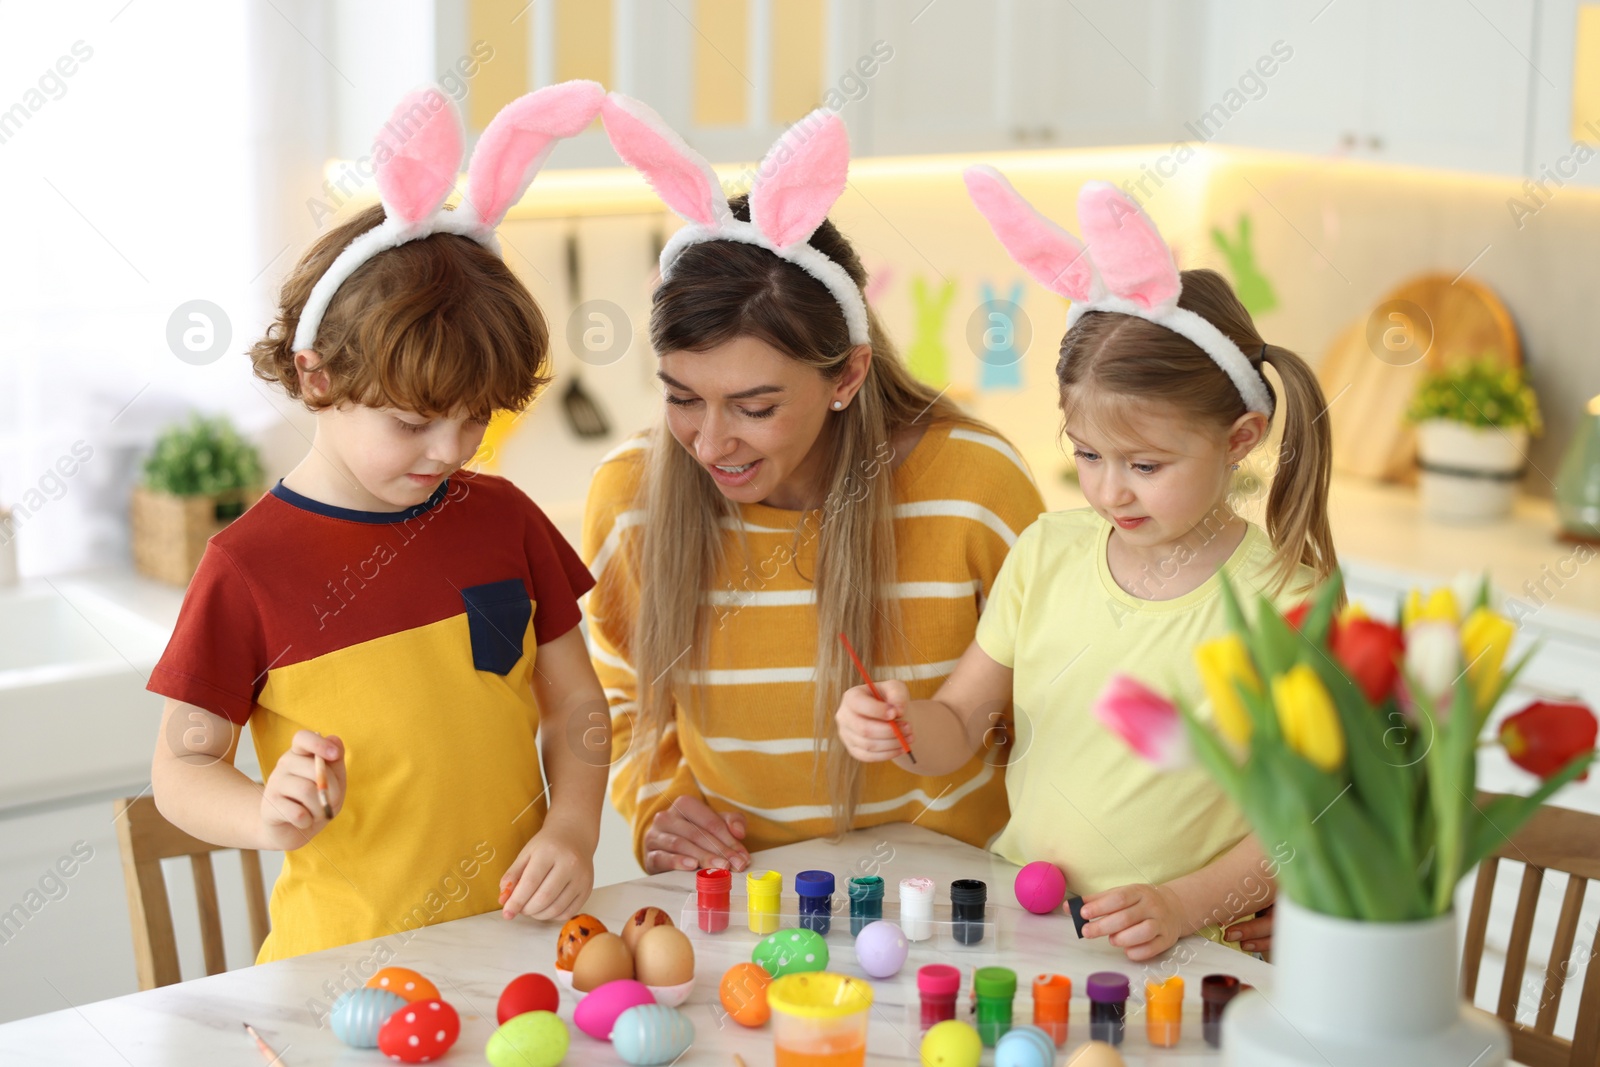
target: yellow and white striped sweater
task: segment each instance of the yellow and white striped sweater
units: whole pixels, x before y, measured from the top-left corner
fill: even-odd
[[[637,547],[643,516],[639,502],[647,441],[637,436],[613,451],[597,468],[588,498],[580,553],[598,582],[586,603],[591,655],[612,709],[614,753],[624,753],[612,770],[612,803],[632,823],[636,855],[653,817],[681,795],[701,796],[714,810],[744,813],[747,848],[757,850],[832,833],[826,772],[814,748],[813,688],[817,627],[813,584],[817,538],[794,534],[806,513],[742,504],[743,542],[733,528],[727,532],[727,575],[771,574],[774,560],[792,560],[761,582],[735,584],[722,575],[707,598],[719,611],[704,669],[686,681],[704,688],[698,714],[692,719],[680,692],[674,721],[654,753],[629,752],[638,687],[629,652],[638,605]],[[983,602],[1013,542],[1043,511],[1042,499],[1024,463],[1006,440],[984,430],[941,424],[932,426],[893,472],[898,596],[904,633],[919,662],[870,665],[875,678],[905,680],[914,698],[932,697],[973,639]],[[1003,769],[981,753],[957,772],[943,778],[919,777],[887,762],[865,766],[854,828],[908,820],[984,848],[1008,822]]]

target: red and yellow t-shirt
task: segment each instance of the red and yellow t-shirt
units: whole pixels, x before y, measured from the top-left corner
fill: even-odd
[[[172,638],[147,687],[250,727],[263,774],[269,774],[299,728],[340,736],[346,747],[348,792],[340,814],[307,845],[290,853],[270,899],[272,929],[259,960],[278,959],[496,909],[499,877],[542,823],[547,805],[536,739],[540,717],[531,686],[537,646],[569,631],[581,619],[577,601],[594,583],[586,567],[539,508],[505,478],[458,472],[424,504],[399,513],[362,512],[321,504],[279,485],[211,541],[188,589]]]

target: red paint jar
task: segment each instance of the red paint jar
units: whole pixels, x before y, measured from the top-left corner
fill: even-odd
[[[956,1000],[960,985],[960,972],[958,968],[943,964],[930,964],[920,967],[917,973],[917,986],[921,1004],[920,1030],[925,1031],[940,1022],[956,1019]]]
[[[728,929],[729,919],[731,876],[729,871],[724,869],[705,869],[698,872],[696,877],[698,912],[698,924],[701,930],[708,933],[719,933]]]

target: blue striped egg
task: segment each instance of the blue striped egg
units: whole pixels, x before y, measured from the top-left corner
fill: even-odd
[[[1054,1062],[1056,1050],[1052,1038],[1042,1029],[1031,1025],[1015,1027],[1002,1036],[996,1044],[994,1057],[995,1067],[1050,1067]]]
[[[655,1067],[671,1063],[683,1055],[693,1042],[695,1034],[694,1026],[687,1016],[674,1008],[656,1004],[634,1006],[619,1016],[612,1031],[612,1044],[622,1060],[635,1067]]]
[[[397,1010],[405,1006],[407,1001],[398,994],[379,988],[362,987],[344,992],[335,1003],[330,1016],[330,1024],[335,1034],[348,1045],[358,1048],[376,1048],[378,1044],[378,1033],[383,1024]]]

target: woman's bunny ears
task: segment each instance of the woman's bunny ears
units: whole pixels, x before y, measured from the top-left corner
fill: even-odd
[[[1086,241],[1081,241],[1037,212],[996,169],[979,165],[963,172],[970,196],[1012,258],[1046,288],[1073,301],[1068,316],[1068,330],[1090,310],[1134,315],[1172,330],[1201,348],[1232,379],[1248,410],[1271,416],[1272,402],[1263,379],[1236,344],[1205,318],[1177,305],[1183,282],[1170,250],[1152,221],[1133,200],[1108,182],[1086,182],[1078,197],[1078,217]]]
[[[643,174],[668,207],[687,221],[664,245],[660,259],[661,278],[669,278],[673,262],[690,245],[708,241],[727,240],[757,245],[796,265],[826,286],[843,312],[852,345],[869,344],[867,305],[861,291],[846,270],[807,242],[845,188],[849,158],[848,135],[837,114],[822,108],[799,120],[773,145],[760,165],[749,195],[750,222],[734,218],[720,183],[708,162],[690,147],[646,104],[618,93],[608,94],[600,110],[610,140],[621,158]]]
[[[385,221],[351,241],[315,285],[299,318],[293,343],[294,351],[313,348],[322,318],[339,287],[365,262],[380,252],[439,232],[469,237],[498,254],[500,247],[493,231],[526,190],[557,140],[578,135],[599,113],[604,90],[597,82],[576,80],[549,86],[515,99],[493,118],[481,136],[468,167],[467,189],[459,210],[445,211],[442,206],[455,187],[465,150],[462,123],[454,104],[434,87],[413,91],[403,99],[378,134],[373,156]]]

